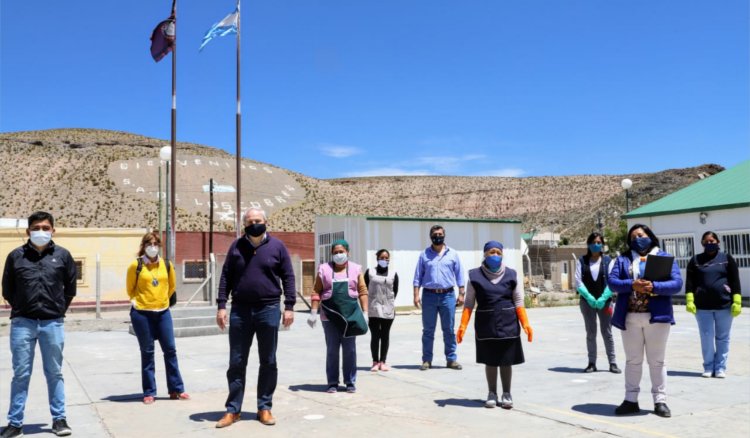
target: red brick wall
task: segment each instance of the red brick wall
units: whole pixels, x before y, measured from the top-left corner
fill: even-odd
[[[180,264],[185,260],[207,260],[209,249],[209,232],[177,232],[176,234],[176,263]],[[272,232],[270,233],[275,237],[280,239],[286,246],[291,256],[297,255],[301,260],[314,259],[314,233],[306,232]],[[220,255],[224,255],[235,238],[235,232],[214,232],[213,245],[214,253]]]

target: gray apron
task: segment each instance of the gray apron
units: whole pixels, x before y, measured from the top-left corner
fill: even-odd
[[[381,276],[377,275],[376,269],[370,268],[369,273],[368,300],[369,299],[368,313],[370,317],[385,319],[395,319],[395,295],[393,290],[395,275],[395,271],[389,270],[387,276]]]

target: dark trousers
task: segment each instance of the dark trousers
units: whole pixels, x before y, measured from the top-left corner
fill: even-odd
[[[374,362],[386,362],[386,359],[389,347],[389,335],[393,319],[389,319],[370,317],[368,323],[371,333],[371,341],[370,345],[373,361]]]
[[[225,405],[228,413],[240,413],[244,396],[246,381],[246,374],[249,352],[254,336],[257,337],[259,362],[259,369],[257,387],[257,410],[270,410],[272,406],[272,399],[277,383],[277,373],[276,352],[281,314],[279,304],[257,307],[243,306],[239,304],[233,304],[230,314],[229,341],[230,347],[229,367],[227,373],[229,394]]]
[[[158,340],[163,352],[166,372],[168,392],[174,392],[181,393],[185,391],[183,382],[178,365],[172,318],[169,310],[159,311],[141,311],[131,308],[130,315],[132,325],[139,343],[141,358],[142,387],[144,396],[156,396],[156,391],[154,348],[154,341]]]

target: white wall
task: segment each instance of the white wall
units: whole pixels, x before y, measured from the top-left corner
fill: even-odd
[[[700,223],[700,212],[694,212],[669,215],[636,218],[627,220],[629,228],[638,222],[648,225],[660,240],[663,236],[678,235],[692,235],[694,243],[694,254],[704,252],[700,240],[704,232],[713,231],[719,234],[729,232],[750,231],[750,207],[732,209],[708,211],[705,225]],[[748,296],[750,291],[750,268],[739,268],[743,296]],[[684,280],[685,272],[684,268],[681,272]],[[682,292],[684,294],[684,283]]]
[[[504,262],[518,272],[521,289],[523,275],[521,243],[521,223],[483,222],[437,222],[418,220],[411,221],[399,220],[368,220],[363,217],[316,217],[316,261],[320,259],[317,245],[318,235],[331,232],[344,231],[346,239],[350,245],[350,256],[353,261],[360,264],[365,268],[374,267],[376,263],[375,253],[382,248],[388,249],[391,255],[390,267],[399,274],[399,291],[396,302],[396,306],[409,306],[413,304],[413,283],[415,267],[420,254],[430,244],[429,229],[434,224],[441,224],[446,229],[446,244],[458,252],[464,271],[465,277],[468,281],[468,270],[479,266],[483,258],[483,246],[487,240],[497,240],[504,244]]]

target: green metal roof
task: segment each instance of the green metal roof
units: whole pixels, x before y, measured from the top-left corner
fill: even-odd
[[[475,218],[440,218],[418,217],[401,217],[379,216],[347,215],[318,215],[318,217],[352,218],[363,218],[366,220],[380,220],[403,221],[443,222],[466,222],[489,223],[522,223],[522,221],[518,219],[497,219]]]
[[[738,165],[695,183],[655,201],[623,215],[624,218],[631,218],[677,214],[691,212],[737,208],[750,206],[750,160],[746,160]]]

